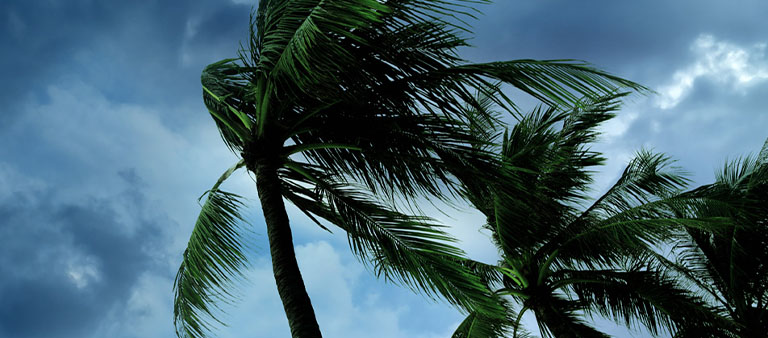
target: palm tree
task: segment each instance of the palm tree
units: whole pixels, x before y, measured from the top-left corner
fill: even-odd
[[[473,123],[463,104],[478,105],[471,93],[496,80],[513,86],[548,103],[573,105],[578,95],[594,96],[621,88],[644,89],[638,85],[594,69],[580,62],[523,60],[475,64],[468,63],[457,56],[456,48],[468,45],[458,34],[468,30],[462,19],[472,15],[475,1],[415,0],[261,0],[251,22],[249,43],[237,59],[222,60],[206,67],[202,75],[204,101],[226,145],[242,159],[225,173],[207,194],[175,281],[175,322],[178,336],[203,337],[213,326],[218,302],[232,299],[232,281],[240,277],[247,262],[240,196],[220,190],[220,184],[241,167],[254,175],[266,226],[276,282],[293,337],[320,337],[320,331],[295,258],[289,220],[285,210],[284,199],[296,206],[323,228],[323,219],[346,232],[352,251],[364,261],[371,262],[380,276],[434,296],[439,295],[458,307],[488,315],[504,312],[483,285],[461,262],[462,252],[451,244],[451,239],[428,218],[407,215],[394,208],[397,200],[408,202],[419,196],[434,196],[457,190],[451,173],[483,170],[493,163],[492,155],[476,150],[477,137],[471,133]],[[512,108],[510,100],[500,95],[494,102]]]
[[[655,253],[656,244],[661,243],[679,227],[704,227],[706,221],[675,217],[673,211],[690,201],[673,195],[687,183],[683,173],[668,157],[643,150],[632,159],[619,178],[603,195],[590,203],[587,193],[592,180],[590,169],[604,161],[600,154],[589,149],[589,144],[595,140],[599,124],[613,117],[621,94],[585,101],[580,108],[562,111],[552,108],[538,108],[502,136],[500,170],[505,172],[503,181],[490,185],[471,179],[465,179],[465,193],[474,206],[487,217],[487,227],[502,257],[497,267],[475,263],[469,266],[501,296],[509,296],[511,301],[503,303],[509,310],[507,319],[492,319],[472,312],[453,337],[491,337],[486,332],[505,325],[516,337],[521,333],[520,320],[525,312],[530,310],[535,314],[541,334],[546,337],[608,337],[584,320],[582,316],[596,314],[624,322],[628,326],[642,324],[653,333],[687,323],[702,325],[717,325],[719,319],[711,313],[705,303],[676,283],[675,276],[654,268],[645,261]]]
[[[698,188],[685,194],[705,198],[704,208],[691,209],[695,217],[720,217],[726,219],[716,231],[706,231],[698,229],[687,229],[676,246],[679,254],[677,264],[666,264],[690,280],[716,304],[719,311],[733,321],[735,325],[723,328],[721,335],[731,337],[764,337],[768,331],[768,140],[758,157],[748,157],[728,163],[717,176],[715,182]],[[679,336],[695,337],[702,332],[697,328],[690,327],[681,331]]]

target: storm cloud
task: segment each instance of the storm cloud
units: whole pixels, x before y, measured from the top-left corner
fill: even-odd
[[[161,246],[167,235],[163,225],[168,220],[148,213],[149,208],[141,190],[136,188],[140,179],[131,171],[120,173],[129,188],[108,199],[88,198],[81,201],[57,201],[52,198],[56,193],[47,188],[22,187],[5,191],[0,202],[0,265],[0,335],[4,337],[86,337],[105,316],[124,307],[141,274],[145,272],[157,272],[163,266],[157,261],[162,255]]]
[[[209,63],[236,56],[240,43],[248,38],[248,19],[253,2],[208,0],[178,1],[9,0],[0,4],[0,154],[0,338],[172,337],[172,282],[198,209],[197,199],[236,158],[223,146],[200,98],[199,72]],[[768,27],[763,23],[768,3],[756,0],[728,3],[716,1],[649,1],[634,3],[611,1],[502,1],[477,7],[483,12],[474,22],[473,48],[462,48],[461,55],[476,62],[522,58],[580,59],[649,87],[653,92],[631,96],[616,119],[603,126],[604,136],[596,147],[610,159],[598,178],[598,191],[613,180],[635,151],[644,147],[667,153],[690,172],[695,184],[706,184],[726,159],[758,151],[768,134],[768,54]],[[300,263],[323,330],[332,337],[447,337],[463,318],[457,310],[376,279],[350,254],[343,234],[324,232],[290,209]],[[233,325],[216,332],[223,337],[287,337],[289,333],[272,279],[260,210],[249,209],[256,236],[250,280],[242,289],[243,298],[223,319]],[[493,262],[496,252],[486,235],[478,231],[483,218],[468,211],[440,218],[450,225],[473,257]],[[253,199],[253,183],[247,175],[238,175],[226,187]],[[603,325],[618,337],[645,336],[644,332]],[[536,103],[516,94],[524,108]]]

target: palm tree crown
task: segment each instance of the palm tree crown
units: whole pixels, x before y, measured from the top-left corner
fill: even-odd
[[[476,149],[480,141],[472,132],[473,117],[464,107],[479,105],[471,93],[495,81],[505,82],[548,103],[573,105],[578,95],[594,96],[621,88],[643,89],[638,85],[572,61],[543,61],[525,60],[472,64],[461,59],[455,50],[468,44],[458,35],[469,28],[461,21],[475,12],[470,6],[478,1],[405,0],[261,0],[251,23],[250,39],[238,58],[211,63],[202,73],[203,97],[227,147],[242,158],[208,193],[176,279],[175,319],[178,336],[202,337],[211,327],[210,318],[218,300],[229,298],[232,278],[242,272],[246,262],[239,196],[221,191],[219,185],[235,170],[244,167],[254,175],[267,228],[276,282],[294,337],[317,337],[321,335],[296,262],[284,198],[322,226],[321,218],[346,231],[353,253],[374,265],[378,274],[431,295],[440,295],[456,306],[490,315],[504,312],[483,285],[461,262],[461,251],[450,244],[451,238],[427,218],[406,215],[393,207],[395,199],[410,200],[417,196],[434,196],[457,188],[452,173],[468,173],[492,166],[493,155]],[[501,95],[494,102],[511,108],[511,102]]]
[[[714,183],[702,186],[684,194],[702,198],[707,202],[700,208],[690,210],[694,217],[725,218],[714,232],[703,229],[686,229],[676,247],[679,253],[676,264],[669,263],[682,277],[691,281],[715,303],[719,312],[733,321],[734,325],[723,327],[720,331],[707,333],[713,336],[720,335],[726,337],[762,337],[768,330],[768,140],[757,157],[748,157],[728,163],[718,175]],[[697,327],[687,327],[679,336],[694,337],[703,333]]]
[[[515,335],[522,333],[518,323],[524,312],[531,310],[536,316],[542,335],[560,337],[608,337],[581,319],[583,314],[599,314],[628,324],[642,324],[655,333],[660,329],[674,329],[678,323],[696,323],[709,316],[708,307],[689,292],[679,287],[673,276],[657,270],[645,263],[644,258],[655,255],[656,244],[668,239],[679,226],[702,227],[706,223],[701,220],[676,217],[673,211],[690,201],[673,196],[686,182],[682,171],[663,155],[641,150],[630,162],[617,181],[600,197],[588,204],[592,168],[604,162],[601,154],[588,148],[596,138],[599,124],[613,117],[621,94],[583,101],[583,106],[570,110],[540,108],[524,118],[509,132],[504,134],[501,149],[501,170],[507,173],[504,180],[488,186],[465,180],[468,199],[487,217],[487,227],[502,257],[498,267],[474,267],[489,285],[496,286],[496,294],[508,296],[519,305],[517,313],[508,302],[509,314],[505,322],[496,322],[473,313],[453,337],[488,337],[480,330],[502,326],[511,327]],[[468,329],[470,321],[476,322],[477,334]]]

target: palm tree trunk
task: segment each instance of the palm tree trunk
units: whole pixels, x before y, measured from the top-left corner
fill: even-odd
[[[274,275],[278,290],[290,327],[292,338],[320,338],[321,334],[310,299],[308,295],[296,260],[289,221],[282,198],[280,181],[277,175],[277,167],[261,163],[256,166],[255,171],[257,188],[266,224]]]

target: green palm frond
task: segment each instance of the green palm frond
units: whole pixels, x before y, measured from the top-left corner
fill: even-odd
[[[478,149],[486,144],[472,135],[466,123],[453,118],[427,115],[419,116],[371,116],[351,110],[349,114],[341,114],[341,107],[332,115],[321,115],[303,122],[304,126],[314,129],[318,133],[306,133],[293,139],[298,146],[303,146],[341,143],[354,145],[354,148],[321,148],[309,149],[301,153],[307,161],[322,167],[325,172],[359,182],[372,192],[392,198],[394,193],[409,198],[424,196],[451,197],[447,193],[458,190],[454,177],[462,171],[494,173],[498,160],[494,154]],[[492,175],[488,175],[487,180],[495,179]],[[357,128],[348,128],[354,124]]]
[[[715,177],[716,185],[726,189],[730,189],[734,192],[748,188],[751,182],[760,182],[753,177],[756,176],[761,176],[761,167],[766,163],[759,161],[758,157],[747,156],[728,162],[726,162],[721,171],[717,172]]]
[[[255,25],[251,25],[252,44],[250,50],[257,55],[246,55],[255,61],[253,66],[261,72],[302,92],[318,90],[317,86],[333,86],[337,73],[356,60],[345,41],[350,41],[364,45],[369,42],[361,35],[371,24],[382,21],[382,16],[391,9],[379,1],[371,0],[333,0],[329,1],[313,0],[267,0],[259,3]]]
[[[763,164],[768,164],[768,140],[767,138],[757,157],[757,162]]]
[[[702,314],[700,318],[692,317],[687,321],[677,322],[673,337],[677,338],[693,338],[705,336],[719,338],[732,338],[741,337],[738,333],[739,325],[732,320],[732,314],[727,307],[728,302],[720,296],[724,286],[715,280],[710,280],[705,277],[712,271],[702,272],[707,269],[706,257],[700,254],[682,253],[678,251],[676,259],[685,261],[683,265],[657,253],[651,253],[649,257],[638,259],[649,265],[651,270],[667,276],[675,276],[675,282],[682,286],[688,285],[687,290],[698,290],[697,295],[698,300],[703,301],[710,309],[709,313]],[[698,262],[691,265],[694,260]],[[694,245],[689,249],[695,249]]]
[[[729,224],[727,217],[738,200],[714,199],[712,187],[689,193],[679,193],[688,182],[683,171],[666,156],[643,150],[632,160],[614,185],[590,206],[584,206],[591,180],[590,168],[602,163],[601,154],[589,150],[588,145],[596,140],[599,124],[613,117],[619,96],[589,99],[570,111],[539,107],[503,136],[501,166],[513,179],[496,182],[485,189],[467,189],[467,193],[479,192],[479,196],[469,196],[469,200],[488,217],[489,226],[505,260],[500,267],[504,275],[503,288],[497,291],[507,294],[520,303],[523,312],[529,309],[535,311],[542,335],[600,337],[606,336],[582,320],[582,310],[622,321],[629,326],[645,326],[654,332],[689,329],[695,325],[715,327],[732,324],[720,315],[722,309],[713,307],[685,289],[671,273],[674,269],[685,270],[683,265],[652,258],[658,245],[680,238],[682,229],[714,235],[726,230]],[[648,258],[650,263],[641,270],[621,266],[628,258],[637,259]],[[466,329],[476,318],[468,318],[462,328]],[[710,214],[700,214],[709,209]]]
[[[501,135],[502,117],[503,111],[509,112],[513,114],[516,112],[511,110],[512,101],[501,101],[500,96],[503,94],[501,90],[501,82],[488,84],[480,88],[471,102],[466,102],[464,106],[470,130],[478,139],[487,142],[487,144],[476,145],[478,148],[485,149],[498,147],[497,140]]]
[[[586,199],[585,191],[591,180],[588,168],[602,163],[602,158],[596,153],[585,148],[585,144],[594,140],[596,136],[596,128],[604,121],[614,116],[612,111],[618,108],[617,100],[625,94],[616,94],[593,100],[583,101],[582,107],[568,111],[558,111],[554,108],[538,108],[522,120],[504,137],[502,147],[502,160],[506,171],[516,179],[499,182],[494,187],[495,203],[490,215],[486,209],[486,215],[493,218],[493,230],[498,237],[505,252],[513,256],[523,250],[536,248],[562,233],[562,226],[576,213],[575,204]]]
[[[609,336],[599,331],[581,318],[582,316],[578,313],[582,306],[580,302],[571,300],[556,294],[551,294],[531,298],[526,301],[526,306],[530,308],[534,311],[542,337],[574,337],[597,338],[608,338]]]
[[[702,269],[706,268],[704,257],[698,253],[685,252],[681,252],[680,247],[687,247],[688,250],[695,248],[689,243],[684,243],[685,239],[681,238],[674,246],[676,255],[673,257],[667,257],[657,252],[649,252],[646,257],[640,256],[638,260],[646,262],[651,270],[668,275],[672,275],[680,277],[678,283],[682,285],[688,285],[690,289],[698,288],[700,298],[711,304],[723,304],[727,303],[719,296],[718,286],[713,284],[702,277]],[[719,310],[718,313],[724,312]]]
[[[622,321],[629,327],[640,324],[654,334],[664,331],[674,332],[678,326],[703,326],[716,327],[730,324],[727,320],[716,315],[710,306],[691,293],[688,289],[680,287],[675,276],[662,274],[656,271],[631,269],[627,271],[607,270],[590,270],[586,271],[560,270],[554,278],[557,283],[567,284],[589,312],[595,312],[607,318],[612,318],[617,322]]]
[[[235,59],[226,59],[207,66],[202,73],[201,80],[203,87],[203,99],[206,106],[217,126],[223,141],[234,152],[239,153],[250,138],[250,130],[253,123],[250,116],[244,111],[249,109],[247,103],[243,99],[246,91],[242,83],[242,74],[248,70],[234,63]]]
[[[498,285],[502,283],[504,275],[497,266],[469,259],[464,259],[460,262],[465,266],[471,271],[473,275],[479,276],[484,285],[486,285],[490,287]]]
[[[284,185],[285,197],[299,208],[340,227],[347,233],[351,250],[364,262],[370,262],[379,276],[391,281],[411,287],[414,291],[424,293],[431,298],[442,297],[460,308],[468,311],[475,310],[489,317],[503,317],[504,312],[480,278],[464,263],[463,252],[451,244],[454,240],[429,218],[405,215],[376,201],[375,197],[348,186],[335,183],[328,179],[328,175],[309,167],[295,164],[290,167],[293,171],[283,171],[282,176],[291,180]]]
[[[583,62],[575,60],[515,60],[511,61],[464,65],[448,69],[445,72],[452,72],[485,76],[507,83],[549,105],[573,108],[585,97],[592,100],[614,93],[621,88],[647,92],[647,88],[635,83],[609,74],[594,68]]]
[[[658,243],[668,241],[680,228],[709,228],[712,221],[676,215],[675,210],[687,210],[701,204],[699,198],[674,195],[687,183],[684,172],[671,164],[675,163],[664,155],[642,150],[629,163],[616,183],[590,206],[576,217],[568,221],[566,226],[540,249],[542,255],[550,252],[556,248],[560,251],[557,260],[558,264],[564,264],[568,261],[598,263],[603,266],[613,264],[626,255],[649,251]]]
[[[686,186],[689,181],[684,175],[688,174],[680,168],[673,165],[674,161],[664,154],[651,152],[643,149],[639,151],[626,167],[617,182],[589,208],[585,214],[591,216],[597,213],[604,217],[609,217],[626,211],[638,205],[644,204],[665,196],[670,196]]]
[[[242,272],[246,266],[246,257],[243,251],[246,246],[243,236],[244,229],[241,224],[246,223],[239,210],[243,205],[241,196],[220,190],[219,187],[232,173],[243,165],[242,161],[225,172],[207,194],[194,228],[174,283],[175,298],[174,305],[174,323],[178,337],[203,338],[216,322],[221,323],[214,314],[220,310],[218,302],[227,302],[236,299],[236,295],[232,290],[235,281],[242,276]]]
[[[617,263],[624,257],[644,254],[655,249],[657,244],[667,242],[674,238],[677,231],[682,228],[691,228],[708,229],[712,223],[707,220],[699,220],[683,218],[659,218],[655,219],[631,219],[611,222],[592,227],[573,237],[563,236],[566,240],[556,247],[560,249],[560,253],[556,258],[556,264],[569,267],[586,266],[592,268],[610,266]],[[546,252],[546,248],[540,250],[541,256]]]
[[[572,222],[565,230],[541,248],[537,257],[541,257],[556,248],[560,251],[556,260],[558,265],[575,267],[584,264],[592,268],[612,266],[620,262],[622,258],[646,255],[653,252],[661,242],[672,245],[681,239],[680,231],[702,231],[708,233],[724,231],[730,223],[724,217],[706,217],[700,218],[681,215],[674,210],[700,209],[707,201],[686,196],[673,196],[671,197],[657,197],[658,199],[642,204],[637,204],[619,213],[603,218],[595,216],[587,216],[583,214]]]
[[[490,326],[488,321],[478,317],[478,313],[471,312],[462,322],[453,334],[451,338],[489,337],[498,337],[500,334],[492,327],[488,327]],[[504,324],[507,320],[503,320],[500,324]]]
[[[512,310],[508,301],[499,298],[498,301],[503,303],[508,309],[506,318],[492,318],[473,312],[469,313],[452,335],[451,338],[485,338],[508,337],[512,332],[516,332],[515,337],[524,338],[533,337],[525,329],[521,328],[514,329],[515,324],[520,325],[514,321],[517,316],[516,312]]]

